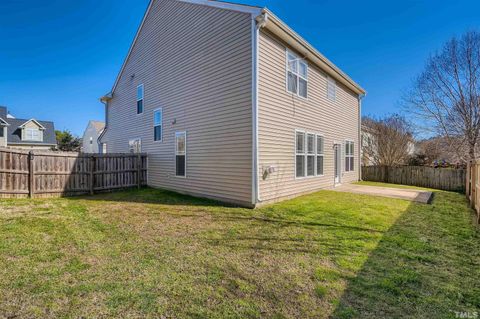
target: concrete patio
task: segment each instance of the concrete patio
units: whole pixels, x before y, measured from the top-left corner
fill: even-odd
[[[346,184],[334,188],[334,191],[361,194],[368,195],[402,199],[426,204],[430,203],[432,196],[432,192],[412,189],[392,188],[372,186],[351,184]]]

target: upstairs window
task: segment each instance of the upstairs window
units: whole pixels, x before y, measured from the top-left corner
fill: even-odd
[[[327,97],[330,101],[335,102],[336,100],[336,84],[335,80],[329,77],[327,79]]]
[[[0,138],[3,138],[4,136],[4,127],[2,126],[0,126]]]
[[[287,52],[287,91],[307,99],[308,93],[308,64],[302,59],[301,59],[296,55],[288,51]]]
[[[43,140],[41,138],[40,130],[35,128],[26,128],[25,131],[25,139],[29,141],[39,141]]]
[[[141,114],[143,113],[144,105],[144,85],[142,84],[137,87],[137,114]]]
[[[346,172],[350,172],[354,171],[354,142],[352,141],[346,141],[345,146],[345,170]]]
[[[158,109],[154,111],[154,141],[162,141],[162,132],[163,114],[162,109]]]

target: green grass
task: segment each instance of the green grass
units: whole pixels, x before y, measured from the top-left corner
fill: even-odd
[[[47,200],[0,200],[0,318],[82,318],[103,317],[142,318],[455,318],[455,311],[475,312],[480,310],[480,235],[472,221],[473,214],[461,193],[437,192],[432,205],[412,204],[407,201],[325,191],[255,210],[225,207],[214,202],[151,189],[90,197]]]

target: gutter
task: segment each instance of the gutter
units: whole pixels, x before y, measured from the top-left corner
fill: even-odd
[[[363,144],[362,135],[362,101],[366,96],[366,94],[360,94],[358,97],[358,151],[359,157],[358,161],[359,181],[362,181],[362,163],[363,153],[362,142]]]
[[[258,16],[252,15],[252,78],[253,76],[252,87],[252,151],[252,203],[254,207],[262,201],[260,193],[259,176],[259,137],[258,130],[259,124],[258,115],[259,93],[258,94],[259,86],[259,30],[263,27],[265,27],[268,22],[269,17],[267,13],[263,13]]]
[[[113,94],[111,93],[109,93],[99,99],[102,104],[104,104],[105,110],[105,126],[102,132],[99,136],[96,143],[101,144],[101,139],[102,139],[104,134],[106,133],[108,125],[108,102],[113,98]]]

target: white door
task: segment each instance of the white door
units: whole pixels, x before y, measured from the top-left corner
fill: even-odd
[[[335,183],[336,185],[341,183],[341,145],[339,144],[335,144],[334,147],[334,171]]]

